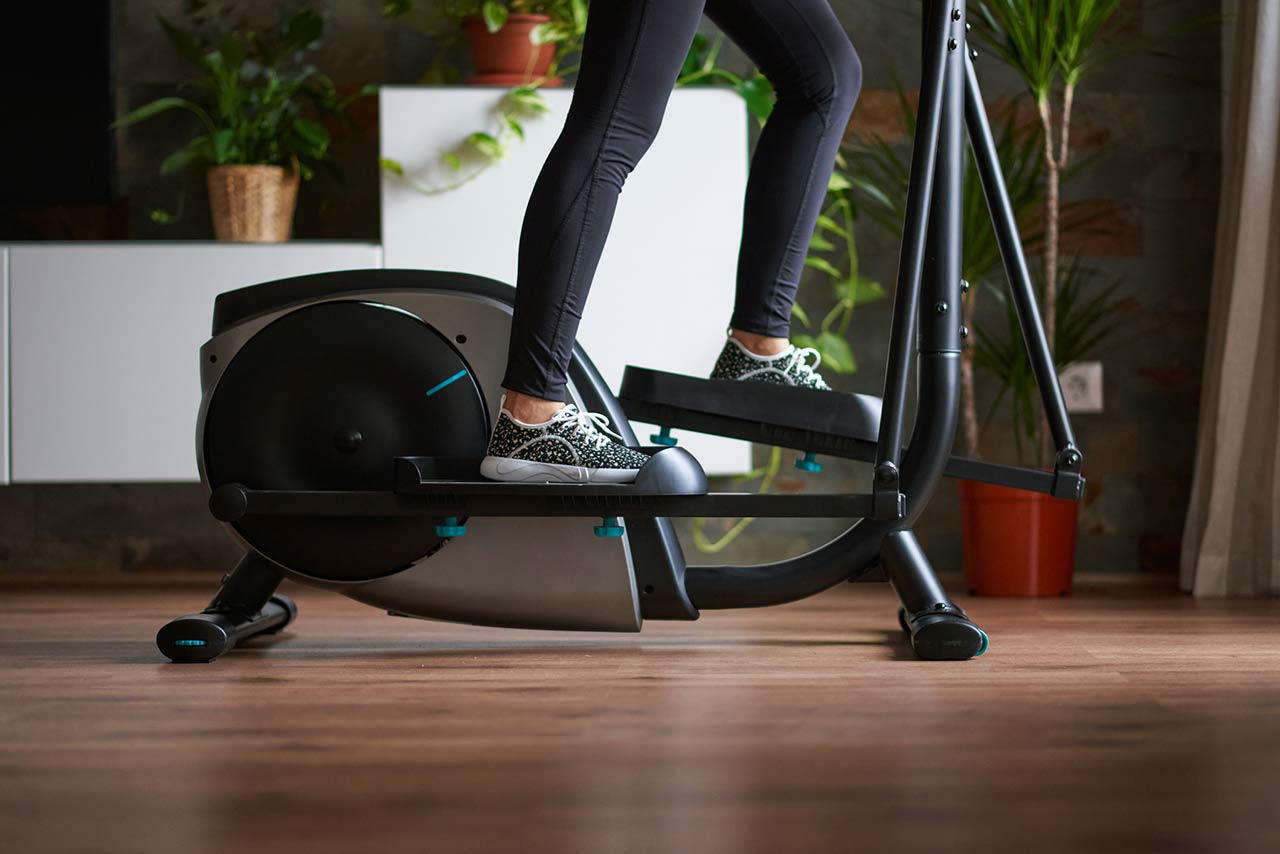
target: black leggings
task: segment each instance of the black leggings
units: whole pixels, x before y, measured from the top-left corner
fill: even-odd
[[[729,325],[734,329],[775,337],[789,336],[791,310],[812,231],[822,205],[834,160],[861,85],[861,66],[852,45],[826,0],[599,0],[591,5],[580,70],[565,127],[547,159],[529,201],[520,239],[517,292],[504,388],[542,398],[562,401],[573,343],[623,183],[655,138],[671,91],[703,13],[742,48],[774,85],[778,99],[754,152],[745,201],[744,231],[739,255],[735,306]]]

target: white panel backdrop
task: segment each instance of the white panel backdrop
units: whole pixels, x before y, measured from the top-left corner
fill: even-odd
[[[26,244],[9,248],[9,286],[11,326],[12,478],[14,482],[87,481],[196,481],[195,431],[200,395],[198,349],[209,337],[214,296],[245,285],[309,273],[381,266],[380,251],[376,245],[306,242],[266,245],[168,242],[163,244],[124,243]]]
[[[714,90],[674,91],[660,135],[625,187],[578,338],[615,392],[627,363],[698,376],[708,374],[721,347],[732,306],[748,157],[746,110],[737,94]],[[528,196],[544,160],[559,133],[572,94],[569,90],[545,90],[552,113],[525,121],[527,141],[510,145],[508,157],[461,187],[430,196],[421,187],[439,187],[457,178],[440,160],[470,132],[491,128],[503,88],[383,87],[380,97],[382,155],[404,165],[410,183],[384,171],[382,194],[382,236],[386,267],[456,270],[515,284],[519,233]],[[680,432],[681,440],[711,473],[737,473],[749,468],[749,447],[743,442]],[[646,442],[651,429],[636,424],[637,435]]]

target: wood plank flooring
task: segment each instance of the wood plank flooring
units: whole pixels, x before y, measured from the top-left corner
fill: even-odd
[[[887,851],[1082,852],[1280,852],[1280,601],[1198,602],[1164,589],[1104,587],[1061,600],[961,601],[993,637],[991,652],[968,664],[914,661],[897,633],[891,592],[881,585],[849,585],[782,609],[707,614],[696,624],[649,623],[642,635],[575,635],[504,631],[394,619],[334,595],[295,589],[302,617],[287,633],[207,665],[165,665],[150,641],[162,621],[201,606],[211,590],[0,590],[0,850],[7,852],[558,852],[883,852]]]

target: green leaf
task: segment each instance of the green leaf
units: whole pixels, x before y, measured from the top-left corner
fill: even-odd
[[[112,124],[112,128],[126,127],[173,109],[183,109],[195,112],[199,114],[204,112],[197,105],[187,99],[176,97],[164,97],[155,100],[136,109]]]
[[[522,124],[518,121],[512,118],[508,117],[506,121],[507,126],[511,131],[519,140],[524,141],[525,139],[525,132]]]
[[[544,113],[549,112],[550,108],[546,100],[536,89],[526,86],[513,88],[505,97],[506,101],[518,107],[537,113]]]
[[[534,26],[530,31],[529,36],[530,43],[535,46],[560,43],[573,38],[574,34],[571,26],[553,21]]]
[[[326,128],[318,122],[304,118],[296,118],[293,123],[293,129],[303,140],[313,147],[321,151],[325,150],[331,142],[331,136]]]
[[[399,177],[405,177],[405,170],[403,165],[400,161],[389,158],[380,158],[379,161],[381,168]]]
[[[746,103],[750,112],[757,118],[763,121],[769,118],[774,107],[774,88],[767,78],[762,75],[758,74],[751,78],[743,80],[735,86],[736,91],[742,96]]]
[[[847,177],[838,171],[833,171],[828,183],[828,192],[835,193],[841,192],[850,189],[852,185]]]
[[[812,235],[810,241],[809,248],[814,251],[830,251],[835,249],[835,244],[821,235],[821,231],[815,231]]]
[[[830,331],[824,331],[817,337],[816,348],[821,355],[824,365],[841,374],[850,374],[857,372],[857,363],[851,347],[844,338]]]
[[[508,19],[509,9],[502,3],[495,0],[487,0],[481,6],[481,15],[489,33],[496,33],[504,26]]]
[[[484,132],[475,132],[466,137],[466,144],[473,148],[483,156],[492,160],[498,160],[505,156],[505,149],[499,140],[491,134]]]
[[[213,151],[215,162],[219,164],[226,164],[233,161],[236,150],[234,146],[234,132],[230,129],[223,129],[212,135]]]
[[[166,175],[182,171],[194,164],[199,158],[199,152],[193,145],[171,153],[161,164],[160,173]]]
[[[816,224],[818,228],[824,230],[843,236],[845,233],[845,229],[839,225],[836,221],[826,214],[819,214]]]
[[[855,306],[878,300],[884,297],[885,293],[880,283],[860,277],[856,277],[839,282],[835,286],[835,291],[838,299]]]
[[[460,171],[462,167],[462,159],[455,153],[449,152],[441,156],[442,157],[443,162],[455,171]]]
[[[838,279],[843,278],[844,274],[827,260],[817,256],[810,256],[805,259],[805,266],[820,270],[830,276]]]

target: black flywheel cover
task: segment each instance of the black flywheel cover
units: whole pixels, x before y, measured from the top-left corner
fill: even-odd
[[[394,458],[411,455],[477,459],[484,455],[489,421],[482,394],[465,362],[449,341],[420,319],[395,308],[353,301],[335,301],[308,306],[285,315],[260,330],[236,353],[219,380],[207,410],[203,440],[204,466],[211,488],[232,482],[266,490],[394,490]],[[440,520],[424,517],[280,516],[247,516],[234,526],[250,545],[282,566],[311,577],[339,581],[368,580],[397,572],[437,548],[441,541],[433,529]]]

